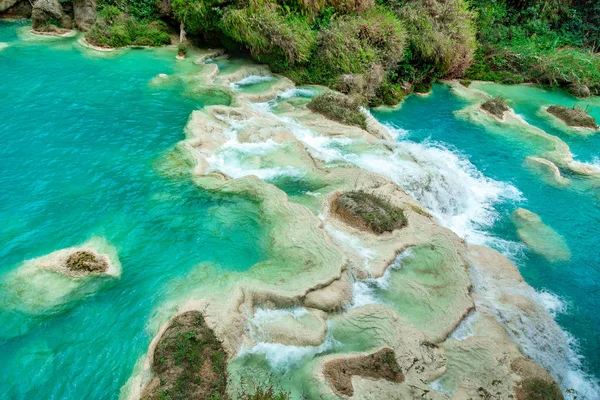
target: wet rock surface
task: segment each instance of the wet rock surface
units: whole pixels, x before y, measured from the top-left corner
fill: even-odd
[[[65,264],[66,268],[70,270],[75,272],[92,273],[102,273],[107,271],[108,267],[108,263],[103,259],[90,252],[86,251],[77,251],[69,256]]]

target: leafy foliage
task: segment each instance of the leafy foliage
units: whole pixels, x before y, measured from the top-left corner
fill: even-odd
[[[452,78],[463,76],[466,69],[471,65],[476,44],[475,14],[468,7],[468,3],[464,0],[419,0],[407,2],[397,9],[397,13],[407,29],[412,60],[418,64],[432,65],[437,75]]]
[[[285,16],[281,7],[271,2],[260,0],[252,0],[250,6],[241,9],[229,10],[223,15],[223,27],[224,33],[240,44],[249,49],[254,58],[261,62],[267,63],[276,71],[282,71],[291,66],[308,61],[315,43],[315,35],[304,18],[292,14]]]
[[[120,11],[116,6],[107,6],[99,13],[97,21],[86,35],[86,40],[92,44],[102,47],[108,47],[115,48],[129,46],[159,46],[167,44],[171,41],[167,25],[161,21],[141,21]]]

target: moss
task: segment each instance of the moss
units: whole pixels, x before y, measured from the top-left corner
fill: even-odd
[[[362,191],[353,191],[349,192],[345,192],[336,199],[332,207],[333,212],[352,224],[369,229],[378,234],[395,230],[406,226],[407,220],[402,209],[395,206],[388,201],[372,194]]]
[[[508,107],[505,99],[501,97],[495,97],[495,98],[488,100],[481,104],[481,108],[494,116],[498,118],[503,118],[504,112],[508,111],[510,107]]]
[[[357,126],[366,130],[366,117],[360,108],[360,106],[356,101],[349,97],[341,94],[337,94],[333,92],[328,92],[314,98],[307,106],[311,110],[323,115],[328,118],[345,124]]]
[[[563,400],[564,398],[556,382],[551,382],[538,378],[528,378],[528,379],[523,380],[518,398],[524,400]]]
[[[563,121],[570,126],[575,127],[582,127],[594,129],[599,128],[594,118],[585,111],[584,109],[576,107],[570,108],[562,106],[555,105],[550,107],[546,110],[550,113]]]

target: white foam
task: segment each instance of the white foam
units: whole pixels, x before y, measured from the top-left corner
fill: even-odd
[[[380,146],[372,146],[364,152],[358,154],[348,148],[357,141],[349,138],[333,138],[321,135],[288,117],[279,117],[272,115],[283,123],[290,132],[305,145],[311,155],[327,163],[348,163],[363,169],[386,176],[396,183],[430,212],[439,222],[470,242],[478,244],[493,244],[494,240],[483,230],[492,226],[499,216],[492,206],[503,200],[521,200],[521,193],[512,185],[487,178],[460,153],[436,142],[413,143],[406,141],[387,143],[395,149],[392,153]],[[391,127],[390,135],[400,137],[407,133]],[[257,107],[263,112],[267,112],[270,105],[265,103]]]
[[[379,292],[390,289],[391,283],[391,272],[396,269],[400,269],[403,265],[403,261],[412,255],[411,249],[408,249],[397,255],[395,259],[388,267],[385,272],[381,277],[355,281],[353,284],[353,296],[351,304],[348,307],[348,309],[356,308],[370,304],[383,304],[379,296]]]
[[[282,93],[278,94],[277,99],[282,99],[284,100],[289,99],[295,97],[312,97],[315,93],[315,91],[311,89],[301,88],[293,88],[287,90]]]
[[[537,292],[524,283],[515,283],[508,285],[503,281],[497,281],[473,266],[471,275],[473,283],[477,309],[492,314],[504,326],[508,334],[519,346],[521,351],[547,370],[557,381],[565,393],[567,389],[576,389],[579,399],[586,400],[594,400],[600,398],[600,384],[596,379],[582,372],[581,357],[577,354],[578,348],[577,342],[552,319],[559,313],[565,311],[565,305],[558,297],[546,292]],[[502,298],[516,295],[525,297],[540,305],[540,309],[527,310],[514,306],[508,306],[501,302]]]
[[[210,171],[220,171],[234,178],[237,178],[250,175],[254,175],[263,180],[268,181],[280,176],[285,176],[300,177],[304,176],[304,171],[290,166],[277,167],[264,167],[260,165],[256,165],[256,158],[270,154],[280,150],[283,145],[270,139],[264,142],[255,143],[251,142],[239,142],[238,137],[239,131],[247,124],[253,120],[239,121],[231,119],[224,120],[229,124],[229,128],[224,133],[228,139],[217,151],[206,159]]]
[[[333,350],[342,346],[342,344],[334,339],[329,328],[324,342],[318,346],[299,346],[285,345],[278,343],[258,342],[253,347],[242,349],[237,356],[242,357],[248,355],[262,355],[270,366],[272,368],[283,372],[307,359],[313,358],[317,355]]]
[[[334,240],[346,250],[357,254],[363,261],[363,267],[367,270],[369,270],[369,262],[377,256],[377,252],[374,250],[363,245],[363,244],[359,238],[348,234],[335,228],[329,224],[325,224],[324,226],[326,230]],[[318,215],[321,219],[325,218],[321,215]]]
[[[239,90],[243,87],[252,85],[263,82],[269,81],[274,79],[274,77],[270,75],[251,75],[244,78],[237,82],[230,83],[230,87],[235,90]]]
[[[475,321],[480,317],[475,310],[466,316],[459,324],[451,334],[449,337],[456,340],[462,341],[466,339],[475,335],[473,329],[473,325]]]

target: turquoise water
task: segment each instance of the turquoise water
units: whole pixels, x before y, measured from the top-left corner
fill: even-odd
[[[153,88],[147,84],[158,73],[174,73],[179,67],[174,61],[174,50],[132,51],[108,57],[89,54],[71,41],[19,41],[16,33],[20,24],[0,22],[0,41],[10,45],[0,52],[0,142],[0,281],[24,261],[63,248],[80,244],[94,236],[104,237],[117,249],[123,269],[121,278],[101,287],[98,291],[40,313],[25,313],[5,296],[6,290],[0,289],[0,398],[79,399],[106,399],[118,397],[120,388],[128,379],[138,358],[144,355],[151,338],[146,326],[155,308],[169,297],[172,279],[183,277],[197,264],[210,261],[223,270],[245,270],[264,257],[265,247],[255,205],[240,199],[214,198],[194,187],[187,177],[173,178],[159,175],[155,168],[166,151],[183,138],[183,128],[191,111],[202,107],[202,100],[183,96],[181,87]]]
[[[123,269],[121,278],[54,308],[26,313],[0,289],[0,398],[93,399],[116,398],[152,339],[146,327],[157,308],[175,294],[173,283],[185,278],[195,265],[206,262],[217,265],[221,271],[242,271],[268,256],[267,246],[256,207],[244,199],[215,197],[194,187],[187,177],[169,177],[158,173],[164,154],[183,138],[183,129],[190,112],[212,101],[188,94],[182,86],[155,88],[147,84],[158,73],[174,74],[191,66],[173,61],[176,50],[134,51],[105,55],[87,52],[70,40],[19,40],[20,24],[0,22],[0,42],[9,43],[0,53],[0,90],[4,100],[0,106],[0,208],[0,283],[25,260],[82,243],[94,236],[104,237],[117,249]],[[433,95],[426,98],[410,97],[397,112],[373,112],[381,120],[403,130],[402,142],[449,149],[469,161],[487,177],[514,186],[522,195],[502,197],[489,205],[493,211],[478,229],[487,234],[490,244],[512,255],[527,281],[538,290],[556,294],[566,306],[557,316],[558,323],[578,341],[583,372],[600,378],[600,323],[595,312],[599,309],[600,256],[595,242],[600,230],[600,194],[581,177],[569,176],[575,183],[562,189],[543,183],[539,176],[523,166],[523,159],[535,151],[512,136],[501,137],[453,115],[466,104],[443,86],[436,86]],[[488,86],[486,90],[504,95],[527,121],[567,141],[579,161],[595,162],[600,153],[599,136],[579,137],[564,132],[538,114],[539,106],[557,103],[572,105],[573,99],[562,93],[520,87]],[[539,214],[547,224],[564,236],[574,257],[568,262],[552,263],[521,246],[509,213],[521,206]],[[275,182],[292,192],[306,190],[282,176]],[[597,98],[591,112],[600,119]],[[447,203],[460,209],[460,198]],[[234,69],[238,60],[221,66]]]
[[[528,146],[513,137],[492,134],[482,127],[456,117],[453,113],[467,105],[445,86],[437,85],[431,96],[424,98],[411,96],[403,104],[400,110],[392,112],[375,111],[374,115],[383,122],[405,131],[401,141],[443,146],[467,159],[487,177],[513,185],[522,195],[513,200],[504,200],[493,204],[495,219],[479,227],[486,233],[503,241],[490,240],[488,244],[512,255],[526,281],[538,291],[546,291],[558,296],[566,308],[557,314],[557,322],[578,342],[579,352],[584,358],[582,369],[586,373],[600,379],[600,320],[597,313],[600,308],[600,252],[597,247],[600,234],[600,192],[583,183],[588,178],[569,176],[575,182],[563,189],[544,183],[536,173],[523,166],[523,158],[534,154]],[[576,160],[591,161],[600,155],[600,135],[584,138],[568,134],[555,127],[537,113],[539,106],[557,104],[572,105],[575,99],[563,93],[534,88],[495,86],[484,87],[493,95],[501,94],[509,100],[516,111],[532,124],[560,137],[571,146]],[[514,251],[515,246],[506,245],[520,241],[510,215],[518,207],[523,207],[540,215],[543,221],[564,237],[572,253],[572,259],[567,262],[551,262],[527,249]],[[592,106],[591,112],[600,121],[600,107]]]

